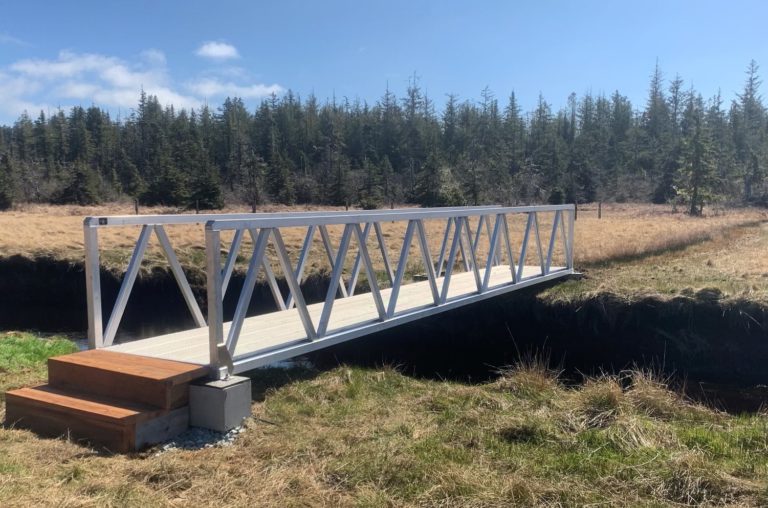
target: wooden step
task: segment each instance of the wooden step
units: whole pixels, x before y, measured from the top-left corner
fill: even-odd
[[[45,436],[56,437],[67,435],[77,440],[83,440],[116,452],[127,452],[139,449],[146,445],[163,441],[186,429],[188,425],[188,407],[174,410],[166,410],[116,399],[44,385],[18,389],[6,393],[6,406],[5,425],[28,429]]]
[[[105,396],[164,409],[178,408],[188,404],[188,384],[193,380],[204,377],[208,374],[207,368],[200,365],[96,349],[50,358],[48,362],[48,381],[51,386],[81,392]]]

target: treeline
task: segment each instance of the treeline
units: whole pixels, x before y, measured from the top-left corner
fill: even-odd
[[[389,90],[372,105],[360,101],[301,99],[291,92],[266,99],[252,112],[238,98],[229,98],[214,112],[207,106],[190,111],[161,106],[157,98],[141,92],[137,108],[128,117],[115,119],[96,106],[31,117],[24,112],[13,126],[0,127],[0,209],[22,201],[89,204],[128,197],[147,205],[161,204],[185,208],[219,209],[226,202],[244,202],[254,207],[264,202],[354,205],[370,208],[408,201],[426,206],[491,203],[582,202],[601,200],[628,200],[683,204],[694,215],[710,202],[767,203],[766,166],[768,159],[768,115],[759,93],[758,67],[753,60],[748,67],[743,91],[727,106],[719,94],[707,100],[677,77],[667,83],[657,65],[650,82],[648,98],[642,109],[636,109],[622,94],[570,96],[565,107],[555,112],[541,95],[534,110],[524,114],[514,93],[501,101],[488,89],[483,90],[479,101],[462,101],[450,94],[439,111],[414,78],[401,99]]]

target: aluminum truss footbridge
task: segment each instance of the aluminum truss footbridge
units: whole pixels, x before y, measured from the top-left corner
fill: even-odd
[[[359,211],[324,211],[281,213],[91,217],[84,221],[89,346],[134,354],[208,365],[213,377],[223,377],[296,356],[448,310],[573,274],[574,205],[506,207],[495,206]],[[164,254],[197,327],[193,329],[113,344],[139,270],[153,236],[157,238],[155,249]],[[100,273],[100,254],[108,237],[100,238],[100,231],[111,228],[133,228],[139,233],[115,303],[104,320]],[[177,255],[175,229],[184,229],[187,242],[191,229],[199,235],[200,246],[205,245],[207,313],[199,305]],[[322,270],[328,275],[326,296],[315,304],[306,300],[302,285],[308,275]],[[268,284],[275,304],[275,311],[251,316],[248,311],[257,284]],[[235,271],[244,277],[235,308],[225,314],[224,299]]]

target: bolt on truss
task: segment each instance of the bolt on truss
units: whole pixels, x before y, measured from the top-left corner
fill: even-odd
[[[188,358],[209,364],[213,375],[221,377],[348,340],[463,305],[573,273],[574,206],[570,205],[517,207],[465,207],[337,212],[304,212],[273,214],[239,214],[90,218],[85,221],[86,259],[90,347],[112,345],[151,234],[155,233],[189,309],[206,343],[195,345],[204,348]],[[114,306],[104,328],[102,322],[97,229],[104,227],[138,225],[142,227]],[[164,228],[171,225],[205,223],[207,286],[207,322],[196,301]],[[316,303],[308,303],[302,289],[313,251],[330,267],[324,299]],[[224,301],[239,256],[248,263],[230,322],[224,320]],[[249,308],[258,281],[266,283],[276,304],[275,313],[249,317]],[[286,247],[286,231],[303,230],[293,249]],[[232,235],[226,251],[224,232]],[[243,253],[246,238],[251,249]],[[284,283],[278,284],[277,270]]]

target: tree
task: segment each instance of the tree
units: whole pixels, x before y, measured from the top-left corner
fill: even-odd
[[[752,59],[746,72],[747,76],[743,92],[738,96],[738,100],[732,109],[732,120],[736,155],[743,181],[743,196],[745,201],[751,201],[755,187],[760,185],[764,177],[765,151],[765,111],[759,92],[761,81],[758,74],[758,64]]]
[[[291,172],[284,158],[279,155],[275,155],[268,166],[266,176],[266,185],[267,191],[271,198],[280,203],[290,205],[295,203],[296,198],[295,189]]]
[[[62,204],[92,205],[99,202],[98,191],[98,178],[90,167],[82,161],[78,161],[67,167],[64,176],[64,185],[55,198],[55,202]]]
[[[359,200],[360,206],[364,209],[375,209],[381,207],[384,195],[383,185],[381,171],[366,159],[363,162],[364,184],[359,193]]]
[[[6,154],[0,154],[0,210],[6,210],[11,208],[13,204],[14,193],[13,184],[13,170],[11,166],[10,157]]]
[[[243,167],[244,172],[242,182],[241,191],[243,199],[250,205],[252,213],[256,212],[257,206],[264,200],[263,181],[266,165],[261,157],[252,151],[248,151],[245,156]]]
[[[682,142],[678,194],[686,200],[690,215],[701,215],[705,204],[713,200],[717,180],[713,160],[711,136],[709,128],[706,124],[705,120],[703,100],[700,95],[695,98],[691,95],[688,99],[683,121],[682,131],[683,135]]]

